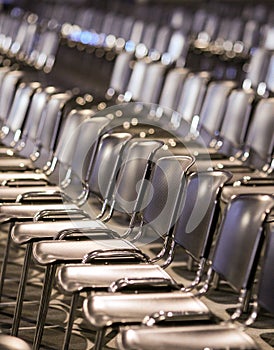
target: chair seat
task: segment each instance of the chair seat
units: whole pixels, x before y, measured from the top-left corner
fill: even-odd
[[[0,159],[0,170],[3,171],[7,171],[18,170],[23,171],[29,169],[34,169],[34,167],[33,162],[29,159],[11,158],[2,158],[4,159]]]
[[[43,265],[62,261],[69,262],[78,261],[82,261],[85,255],[96,250],[123,249],[137,249],[134,245],[127,241],[122,239],[114,239],[107,237],[109,239],[101,239],[106,236],[102,234],[102,238],[98,237],[98,239],[86,239],[81,241],[69,240],[65,241],[63,240],[57,241],[47,240],[40,242],[34,244],[33,251],[33,255],[37,262]],[[92,223],[94,224],[93,229],[95,233],[97,228],[100,230],[104,227],[101,222],[96,220]]]
[[[47,239],[51,238],[55,238],[60,231],[74,229],[78,228],[87,229],[101,228],[103,229],[107,227],[104,224],[98,220],[74,219],[72,220],[66,219],[68,220],[63,220],[51,222],[43,222],[19,223],[14,225],[12,229],[11,234],[13,241],[18,244],[24,244],[29,242],[33,240]],[[73,205],[70,206],[73,208]]]
[[[65,204],[60,203],[52,204],[30,204],[10,203],[10,204],[6,203],[4,204],[0,204],[0,222],[4,222],[14,218],[18,221],[27,219],[28,220],[32,220],[35,215],[36,214],[43,210],[51,210],[73,209],[78,208],[74,204],[64,203]]]
[[[213,349],[228,349],[257,350],[261,348],[245,333],[243,331],[232,326],[224,325],[204,325],[200,326],[164,327],[150,328],[152,327],[143,327],[126,329],[122,330],[118,337],[118,346],[120,350],[131,350],[135,349],[142,350],[160,349],[177,350],[190,350]]]
[[[9,187],[3,186],[1,187],[0,188],[0,197],[2,202],[9,201],[15,201],[18,196],[25,193],[30,192],[48,191],[46,190],[54,191],[60,191],[60,187],[56,186],[32,186],[24,187],[26,186],[18,187]]]
[[[44,173],[26,172],[14,172],[16,173],[10,172],[6,172],[8,173],[0,173],[0,183],[11,180],[23,180],[27,179],[35,181],[36,180],[46,180],[47,178],[47,177]]]
[[[171,280],[171,278],[160,266],[149,264],[142,263],[138,264],[127,264],[125,269],[125,264],[101,265],[77,264],[68,264],[58,268],[57,277],[59,287],[66,292],[73,292],[80,291],[86,288],[102,288],[107,289],[111,283],[120,279],[129,277],[134,278],[152,278],[162,278]]]
[[[130,294],[128,293],[100,294],[98,293],[84,300],[83,309],[84,314],[87,319],[93,326],[101,328],[112,324],[125,323],[141,323],[146,316],[161,311],[165,312],[174,311],[183,313],[187,316],[195,318],[193,314],[197,315],[197,319],[203,319],[208,318],[212,315],[207,307],[199,298],[195,298],[191,293],[186,293],[177,291],[175,292]]]
[[[13,336],[1,334],[0,337],[0,349],[3,350],[31,350],[31,347],[23,340],[19,338]]]

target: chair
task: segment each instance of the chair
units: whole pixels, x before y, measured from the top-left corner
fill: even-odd
[[[199,283],[201,277],[205,266],[205,262],[208,258],[209,248],[215,230],[215,226],[218,215],[217,199],[220,189],[229,178],[229,174],[221,172],[207,172],[209,173],[191,174],[187,180],[186,189],[186,193],[182,193],[179,198],[179,202],[182,200],[184,204],[179,210],[175,217],[171,221],[176,222],[175,227],[171,234],[167,235],[166,241],[161,251],[153,258],[148,261],[154,264],[154,270],[147,266],[151,273],[156,274],[159,267],[156,263],[162,259],[167,260],[159,266],[166,267],[172,262],[175,245],[178,244],[185,249],[200,262],[200,266],[195,283],[193,283],[192,288]],[[96,291],[99,288],[107,289],[113,277],[105,273],[99,282],[100,288],[97,284],[96,271],[94,278],[82,280],[82,276],[81,266],[79,266],[79,277],[75,275],[75,279],[70,279],[70,265],[60,269],[60,282],[61,289],[74,294],[73,298],[76,299],[78,294],[82,291],[92,290]],[[145,265],[141,271],[135,262],[134,266],[128,265],[124,266],[120,264],[120,270],[114,272],[121,277],[121,286],[128,283],[126,276],[137,275],[141,273],[139,280],[133,278],[133,289],[135,281],[140,287],[142,283],[152,287],[154,282],[164,288],[165,284],[171,283],[172,289],[172,280],[163,274],[163,280],[161,281],[158,276],[155,277],[147,275]],[[127,293],[124,297],[120,296],[124,301],[129,297],[128,301],[122,306],[117,300],[109,310],[115,314],[115,320],[108,316],[106,311],[104,318],[106,321],[105,327],[108,323],[115,324],[120,322],[120,316],[117,316],[115,312],[118,304],[122,315],[125,315],[126,309],[130,305],[130,298]],[[140,294],[135,303],[139,305],[138,311],[130,313],[135,320],[142,320],[142,314],[151,307],[146,304],[142,310],[140,307],[144,302]],[[166,293],[161,296],[157,297],[155,303],[149,303],[153,309],[155,305],[161,298],[171,300],[176,299],[176,294],[171,294],[168,298]],[[112,261],[111,256],[104,255],[102,251],[102,259]],[[150,222],[151,216],[145,216],[146,221]],[[94,265],[89,267],[93,276],[93,271]],[[188,226],[186,223],[191,216],[191,219]],[[96,324],[96,328],[101,327],[102,324]],[[70,334],[71,329],[67,329],[67,334]],[[73,264],[72,271],[77,266]],[[87,269],[83,266],[83,272]],[[177,301],[180,302],[180,294]],[[69,344],[66,338],[65,343]],[[202,217],[199,220],[200,213]],[[142,274],[146,274],[147,278]],[[193,237],[192,240],[188,237]]]
[[[200,186],[200,191],[203,192],[201,189],[206,187],[208,190],[206,183],[213,187],[212,188],[212,193],[214,192],[213,188],[216,190],[220,186],[223,181],[227,180],[226,174],[222,176],[222,173],[217,173],[215,174],[204,174],[206,175],[201,174],[201,179],[201,183],[199,181],[200,180],[197,180],[198,176],[193,176],[192,184],[191,190],[189,188],[189,192],[195,188],[193,187],[201,185]],[[101,242],[102,251],[102,255],[101,259],[109,259],[110,263],[112,260],[112,253],[115,253],[115,250],[110,250],[109,255],[105,249],[110,243],[109,241],[105,242],[107,243]],[[149,210],[153,212],[154,208],[153,207],[148,210],[148,208],[145,209],[144,214],[144,221],[150,223],[152,218],[150,213],[149,215]],[[211,206],[210,205],[215,205],[214,202],[213,197],[212,199],[211,197],[209,206],[208,210],[208,214],[205,214],[205,217],[207,217],[207,219],[212,218],[211,210],[212,211],[213,210]],[[152,222],[154,230],[158,230],[160,234],[159,228],[163,229],[162,228],[163,224],[162,222],[161,225],[157,224],[157,226]],[[96,248],[100,242],[99,242],[88,243],[91,249],[92,248]],[[43,248],[44,245],[46,248],[46,243],[41,242],[41,248],[44,252],[43,257],[46,258],[45,254],[47,249],[47,247],[45,251]],[[157,258],[155,261],[159,259],[164,257],[164,255],[161,251],[161,253]],[[81,252],[76,254],[79,254],[79,260],[82,254],[83,256],[84,251]],[[210,225],[204,221],[203,223],[204,225],[208,225],[208,230]],[[90,256],[94,255],[94,256],[96,260],[96,251]],[[42,255],[39,249],[39,255],[42,259]],[[100,260],[100,251],[98,251],[98,257]],[[57,254],[60,254],[64,247],[61,247],[60,251],[61,252]],[[127,250],[126,252],[125,250],[125,257],[128,253]],[[166,244],[167,246],[165,250],[168,250],[168,244]],[[163,215],[163,219],[164,218],[168,217],[165,215]],[[70,331],[67,331],[67,334],[70,334]],[[138,266],[137,269],[136,273],[138,273]],[[156,188],[154,185],[154,190],[156,190]],[[174,223],[176,219],[173,218]],[[125,273],[121,271],[122,275]],[[198,181],[198,185],[195,181]],[[115,254],[113,258],[114,260],[115,258]],[[119,270],[122,270],[121,266]],[[110,277],[106,277],[107,280]],[[73,298],[76,298],[75,294]],[[154,206],[156,205],[153,202]],[[207,203],[208,205],[208,201],[206,201]],[[118,249],[117,254],[119,250],[120,249]],[[194,182],[196,185],[193,184]],[[204,183],[203,185],[201,184],[202,183]],[[190,194],[187,195],[190,196]],[[149,204],[152,205],[152,203]],[[76,250],[76,245],[75,248]],[[146,269],[144,272],[145,273]]]
[[[7,118],[2,127],[0,136],[2,145],[5,146],[1,148],[1,155],[13,155],[13,148],[17,143],[20,139],[27,117],[27,112],[32,98],[36,91],[41,85],[37,82],[27,84],[22,82],[18,87],[15,94],[9,114]]]
[[[4,70],[4,76],[1,83],[0,106],[0,123],[2,127],[8,116],[9,110],[10,110],[14,95],[16,91],[17,86],[21,81],[24,75],[23,71],[13,70],[6,72],[6,70]]]
[[[127,350],[132,349],[150,349],[159,346],[164,346],[170,349],[197,349],[209,347],[210,348],[221,347],[247,349],[260,349],[253,339],[247,335],[241,327],[237,327],[232,324],[223,322],[223,324],[206,326],[204,325],[168,327],[134,327],[122,329],[118,337],[118,345],[119,349]],[[273,283],[273,278],[271,278],[274,255],[274,248],[273,222],[265,225],[266,229],[266,248],[263,258],[262,267],[259,276],[258,290],[254,298],[254,306],[250,313],[250,317],[245,320],[245,325],[250,326],[256,319],[259,305],[267,310],[273,315],[274,313],[274,307],[272,294],[274,286]],[[155,323],[150,322],[151,326]]]
[[[50,98],[57,90],[53,87],[48,87],[44,89],[40,86],[35,92],[31,100],[28,110],[25,123],[20,137],[12,149],[6,149],[6,147],[3,149],[0,148],[2,156],[12,156],[20,158],[29,158],[36,149],[35,144],[38,132],[40,122],[42,118],[42,114],[46,104]],[[10,179],[15,175],[8,174],[8,175],[1,171],[0,176],[1,185],[5,185],[5,181]],[[20,170],[18,168],[17,176],[22,176],[23,172],[19,175]]]
[[[234,315],[241,315],[248,291],[252,286],[264,235],[262,228],[267,215],[273,206],[273,197],[262,195],[242,195],[233,199],[230,203],[219,227],[217,237],[218,241],[214,247],[213,257],[209,260],[210,267],[207,278],[197,293],[190,294],[185,287],[176,286],[173,280],[174,292],[174,301],[171,293],[153,292],[151,285],[159,283],[159,279],[154,281],[152,275],[145,278],[140,271],[139,275],[129,266],[120,266],[120,279],[111,284],[111,273],[116,270],[109,271],[109,276],[99,280],[97,275],[100,269],[96,266],[82,266],[74,264],[64,266],[58,272],[58,283],[68,292],[85,290],[89,287],[93,289],[104,286],[112,293],[101,293],[92,295],[85,300],[83,307],[84,313],[89,322],[100,331],[98,345],[102,340],[102,336],[107,327],[114,327],[124,324],[132,324],[141,323],[147,314],[164,321],[178,322],[203,321],[214,323],[214,317],[208,309],[197,297],[206,293],[212,282],[212,270],[221,275],[239,294],[239,305]],[[147,287],[150,293],[127,294],[127,287],[132,291],[141,289],[140,284]],[[253,215],[251,222],[246,222],[245,215]],[[169,278],[162,276],[162,281],[168,285]],[[184,245],[187,239],[187,235],[181,240]],[[235,253],[235,245],[239,248],[238,254]],[[237,215],[237,223],[231,219]],[[245,247],[245,254],[242,254],[242,247]],[[241,266],[241,272],[234,266]],[[191,238],[187,246],[191,247]],[[196,246],[194,238],[192,245]]]
[[[57,180],[61,175],[60,186],[51,186],[33,187],[7,188],[11,193],[15,191],[16,196],[20,195],[20,200],[15,205],[7,206],[2,206],[2,223],[5,222],[11,222],[6,245],[6,252],[3,260],[1,274],[1,296],[3,286],[8,255],[9,250],[11,229],[15,221],[22,220],[30,220],[38,210],[53,209],[70,209],[70,204],[62,203],[67,199],[73,202],[81,199],[81,195],[85,193],[84,185],[88,171],[89,164],[88,159],[93,156],[98,143],[98,138],[106,125],[110,122],[106,117],[102,117],[87,119],[87,113],[80,113],[80,119],[78,113],[71,115],[72,125],[68,124],[70,132],[70,137],[63,140],[62,143],[63,148],[59,149],[61,162],[55,170]],[[22,205],[22,201],[32,199],[33,204]],[[81,143],[77,138],[81,131]],[[76,134],[75,127],[79,126]],[[82,218],[83,211],[79,214]],[[79,122],[85,119],[82,124]],[[72,205],[72,212],[75,207]],[[51,204],[47,204],[48,200]],[[38,203],[38,208],[35,202]],[[7,210],[3,213],[4,209]]]
[[[90,227],[102,229],[106,227],[98,221],[85,220],[71,221],[69,208],[65,205],[59,205],[59,210],[49,210],[55,206],[48,206],[48,210],[44,210],[45,205],[40,205],[40,211],[42,210],[39,220],[43,220],[45,215],[55,218],[59,211],[65,220],[57,222],[33,222],[34,226],[30,235],[28,224],[26,228],[27,236],[24,232],[24,225],[22,233],[22,224],[19,223],[12,235],[17,242],[21,244],[26,243],[30,243],[28,246],[28,253],[25,258],[24,269],[22,275],[21,283],[24,289],[27,271],[29,264],[29,260],[32,249],[32,243],[38,240],[49,238],[53,238],[60,230],[80,228],[86,229]],[[117,158],[121,149],[117,146],[117,142],[122,145],[129,138],[129,134],[123,134],[115,138],[114,134],[109,136],[110,142],[105,138],[101,147],[100,152],[91,169],[90,179],[88,188],[91,192],[103,197],[103,206],[101,215],[99,217],[104,215],[106,207],[110,206],[113,211],[117,198],[111,196],[113,189],[111,184],[117,173],[117,169],[113,174],[113,168],[119,167],[119,161],[116,165]],[[131,146],[129,145],[132,158],[126,158],[126,162],[130,165],[124,165],[123,169],[125,180],[130,173],[132,173],[131,178],[133,182],[132,188],[135,188],[134,183],[140,179],[146,163],[146,158],[163,144],[159,142],[146,140],[137,142],[136,139]],[[77,210],[77,206],[74,205],[71,211],[71,215],[75,214],[75,218],[83,216],[83,210]],[[33,206],[28,206],[28,212],[31,211],[34,216],[35,210],[39,213],[37,206],[34,209]],[[104,172],[104,177],[99,173],[109,165],[113,163],[113,167]],[[109,153],[110,149],[112,157],[104,166],[105,158],[109,159]],[[91,208],[88,203],[86,207],[88,213],[92,214]],[[22,304],[23,291],[18,299]],[[118,195],[127,195],[120,190]],[[80,169],[78,160],[76,169]],[[136,171],[136,162],[138,162],[138,171]],[[87,125],[84,125],[83,128],[86,132]],[[13,335],[16,327],[14,322]],[[143,165],[139,164],[143,158]],[[91,130],[87,131],[90,137]],[[78,153],[77,159],[81,158]],[[95,116],[91,121],[96,120]],[[115,149],[111,150],[112,145]],[[119,181],[123,181],[121,177]],[[88,147],[85,144],[85,149]],[[135,172],[133,177],[133,170]],[[29,219],[31,221],[32,215]],[[122,197],[118,197],[120,200]]]
[[[49,164],[48,162],[52,160],[52,158],[56,141],[55,137],[57,137],[63,114],[62,112],[66,102],[71,98],[71,94],[69,93],[59,93],[51,95],[46,105],[45,109],[43,108],[43,112],[40,119],[38,115],[39,124],[39,128],[35,122],[36,130],[35,140],[30,140],[29,146],[33,147],[33,149],[27,149],[30,153],[25,154],[27,159],[12,157],[9,159],[0,159],[0,162],[2,171],[20,171],[20,172],[28,170],[35,171],[35,169],[40,168],[40,169]],[[35,105],[33,108],[41,103],[43,107],[44,101],[42,96],[40,94],[40,98],[35,99]],[[12,179],[12,175],[4,175],[6,181],[7,176]],[[39,113],[41,106],[39,106],[37,113]],[[3,196],[1,200],[5,200]],[[32,108],[32,113],[34,112]],[[2,172],[1,176],[3,177]]]
[[[273,144],[274,140],[273,135],[273,108],[274,98],[268,98],[262,99],[257,104],[248,127],[240,155],[237,155],[237,158],[228,159],[212,160],[211,163],[199,161],[199,169],[206,169],[209,167],[217,169],[226,169],[234,174],[233,182],[240,180],[248,176],[255,179],[259,182],[261,178],[268,176],[271,178],[272,168],[272,160]],[[261,115],[265,115],[262,121]],[[230,131],[234,131],[232,127]],[[229,143],[225,146],[225,147],[229,146]],[[239,142],[242,138],[240,136]],[[229,150],[232,145],[230,145]]]
[[[113,188],[112,184],[120,165],[122,150],[131,137],[131,135],[126,133],[114,133],[112,134],[104,134],[101,139],[92,162],[92,168],[89,175],[90,179],[88,184],[89,198],[87,198],[88,203],[88,211],[91,216],[91,208],[94,204],[91,199],[96,197],[96,202],[101,204],[102,208],[97,217],[103,216],[107,205],[111,197]],[[52,212],[52,216],[63,213],[65,217],[66,211],[68,216],[51,222],[47,221],[44,222],[41,220],[46,219],[46,213],[50,217],[51,211],[42,211],[39,220],[28,224],[15,224],[14,229],[11,233],[12,239],[18,244],[27,244],[26,252],[18,291],[16,305],[11,333],[17,335],[24,296],[24,290],[27,278],[33,242],[55,236],[59,231],[80,228],[85,229],[90,227],[89,220],[83,220],[77,219],[71,220],[69,211],[59,209]],[[74,216],[77,212],[77,206],[75,205],[75,212],[70,214]],[[78,213],[80,218],[82,212],[79,207]],[[34,222],[37,230],[32,230]],[[31,231],[33,235],[29,234]]]
[[[162,157],[156,163],[151,184],[154,194],[144,211],[140,205],[139,200],[142,199],[144,190],[143,186],[147,186],[146,180],[140,188],[138,196],[138,202],[134,204],[135,191],[128,191],[136,186],[128,186],[127,184],[129,177],[130,166],[134,168],[132,161],[123,170],[123,177],[118,183],[118,192],[116,196],[116,205],[127,212],[134,212],[129,225],[124,237],[129,235],[137,224],[136,220],[138,211],[147,212],[147,218],[143,217],[140,228],[143,231],[146,220],[150,219],[149,224],[157,232],[157,236],[165,233],[170,224],[165,218],[171,218],[173,207],[172,203],[177,196],[178,187],[184,177],[184,171],[193,161],[188,157]],[[48,260],[47,250],[49,241],[42,241],[41,244],[34,247],[33,253],[39,263],[47,264],[47,275],[50,271],[52,276],[55,272],[56,268],[61,261],[81,261],[85,253],[92,251],[95,255],[95,259],[101,261],[100,252],[102,249],[102,259],[104,260],[104,253],[112,260],[112,254],[114,260],[143,261],[146,259],[144,254],[127,240],[119,238],[109,239],[96,238],[96,229],[87,230],[86,236],[90,232],[92,240],[87,240],[88,236],[82,241],[77,242],[68,240],[64,241],[52,241],[52,243],[56,243],[55,258]],[[40,321],[34,340],[34,348],[40,343],[43,330],[43,325]],[[71,244],[75,246],[74,252],[74,256],[65,254],[63,244]],[[47,311],[46,303],[43,302],[44,307],[39,310],[38,318],[43,320]],[[50,291],[45,284],[42,299],[48,301]],[[158,201],[159,207],[157,208],[150,203]],[[163,190],[155,192],[159,185]],[[165,213],[162,219],[158,214]],[[138,159],[138,169],[140,165],[140,159]],[[178,185],[173,187],[175,180]],[[171,179],[171,173],[173,183],[170,183]],[[98,249],[98,258],[96,255]],[[108,227],[113,227],[108,224]]]

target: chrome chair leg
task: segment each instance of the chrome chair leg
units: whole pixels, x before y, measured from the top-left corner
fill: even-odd
[[[57,266],[58,265],[49,265],[48,267],[47,265],[44,281],[42,293],[40,301],[40,304],[37,317],[37,322],[33,343],[33,350],[39,350],[41,343],[47,314],[53,283]]]
[[[76,309],[80,294],[77,292],[73,294],[70,306],[70,310],[69,317],[66,329],[63,346],[63,350],[68,350],[71,337],[71,333],[72,331],[75,314]]]
[[[22,312],[24,297],[26,287],[27,277],[31,260],[33,243],[32,242],[28,244],[27,245],[23,266],[17,295],[16,304],[14,312],[13,325],[12,323],[11,335],[16,336],[18,335],[18,331]]]
[[[11,222],[10,225],[8,233],[8,235],[4,252],[0,275],[0,304],[1,302],[3,291],[6,274],[6,271],[8,262],[10,245],[11,241],[11,232],[13,225],[14,227],[14,222]]]
[[[101,330],[97,331],[96,335],[95,342],[93,350],[101,350],[102,348],[104,337],[106,333],[106,329],[104,328]]]

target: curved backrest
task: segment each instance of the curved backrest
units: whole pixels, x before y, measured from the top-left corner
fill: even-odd
[[[258,47],[253,53],[250,60],[248,72],[246,76],[247,81],[250,86],[256,89],[260,83],[265,81],[265,79],[269,62],[271,53],[270,51],[263,48]]]
[[[30,105],[31,99],[35,91],[41,84],[33,82],[28,84],[24,83],[20,84],[17,89],[13,100],[9,114],[4,126],[1,128],[4,133],[4,139],[2,142],[6,145],[14,146],[14,145],[19,139],[21,135],[22,129],[26,120],[27,114],[28,109]]]
[[[100,142],[96,151],[95,157],[92,163],[88,183],[90,192],[98,197],[102,199],[109,199],[112,194],[114,187],[114,181],[116,180],[117,172],[117,168],[119,168],[121,153],[126,144],[131,138],[131,133],[118,133],[106,134],[102,136]]]
[[[247,134],[245,144],[245,149],[249,154],[248,160],[248,164],[258,169],[263,167],[266,164],[270,164],[271,159],[271,155],[273,151],[274,143],[274,98],[267,98],[259,101],[254,112]]]
[[[138,198],[138,193],[148,167],[149,163],[152,159],[155,153],[164,144],[160,141],[156,140],[134,139],[129,141],[124,152],[113,195],[113,202],[115,202],[116,208],[118,210],[129,214],[134,212],[136,207],[136,202]]]
[[[11,106],[14,95],[16,91],[17,86],[23,76],[24,73],[21,71],[11,71],[6,74],[5,75],[1,85],[0,102],[0,119],[2,124],[7,118],[11,107]]]
[[[132,59],[133,55],[131,53],[125,52],[121,52],[116,58],[109,86],[112,89],[116,92],[124,93],[129,80],[130,74],[130,62]]]
[[[37,134],[38,135],[36,144],[38,152],[40,153],[39,157],[35,161],[36,166],[41,168],[52,158],[60,125],[62,118],[62,110],[65,104],[71,97],[71,93],[58,93],[51,96],[43,112],[42,119],[39,124],[39,128]]]
[[[157,63],[153,63],[149,64],[146,70],[146,73],[143,80],[142,85],[139,96],[138,95],[138,100],[145,103],[156,103],[158,102],[160,93],[162,88],[162,84],[164,79],[164,75],[166,68],[163,64],[162,64],[158,62]]]
[[[260,252],[263,239],[263,225],[267,214],[274,205],[273,196],[255,194],[243,194],[233,198],[228,205],[223,217],[218,234],[218,239],[216,244],[212,261],[212,268],[233,287],[238,291],[242,289],[250,288],[253,280]]]
[[[261,270],[259,279],[258,302],[259,304],[271,313],[274,314],[274,300],[273,296],[274,286],[273,270],[274,262],[274,222],[266,223],[266,237],[267,235],[266,249],[264,253],[262,269]]]
[[[28,111],[26,123],[23,130],[21,139],[17,146],[17,150],[21,156],[25,157],[29,157],[35,150],[35,143],[38,136],[38,132],[40,121],[41,123],[42,115],[43,111],[51,95],[57,92],[55,88],[50,86],[44,89],[39,87],[35,92],[32,98]]]
[[[178,103],[178,102],[182,89],[184,83],[188,73],[189,73],[189,70],[185,68],[174,68],[169,71],[166,77],[161,94],[161,96],[159,102],[160,106],[176,110]]]
[[[209,82],[210,76],[209,72],[203,71],[205,72],[194,73],[190,73],[186,79],[181,93],[180,99],[177,106],[177,110],[187,122],[191,122],[193,116],[200,113],[201,108],[202,104],[206,91],[208,82]]]
[[[180,62],[180,66],[184,66],[187,53],[188,52],[189,42],[187,39],[187,37],[184,32],[180,30],[177,30],[172,33],[167,50],[167,52],[171,60],[171,62],[175,62],[176,61]]]
[[[206,144],[208,144],[212,138],[216,137],[219,132],[223,119],[227,101],[227,98],[232,89],[236,86],[234,81],[219,81],[210,83],[201,109],[199,126],[200,134]]]
[[[182,202],[178,220],[174,229],[174,238],[175,242],[184,248],[192,257],[198,261],[202,258],[208,258],[209,251],[215,230],[219,211],[218,204],[218,199],[221,189],[227,181],[231,178],[231,174],[223,171],[209,171],[190,174],[187,180],[186,192]]]
[[[144,222],[150,226],[159,236],[166,235],[175,223],[177,219],[176,205],[185,187],[185,175],[188,169],[193,163],[193,158],[188,156],[172,156],[168,157],[163,157],[156,161],[152,173],[147,190],[143,199],[142,200],[142,204],[141,211]]]
[[[134,100],[139,100],[139,96],[140,97],[144,79],[147,71],[148,65],[144,60],[140,60],[135,62],[134,65],[129,81],[127,88],[127,93],[129,93],[131,98]]]
[[[220,138],[222,142],[222,146],[221,147],[222,153],[230,155],[234,154],[242,148],[244,143],[245,136],[246,134],[254,99],[254,94],[253,90],[245,90],[242,89],[238,90],[233,90],[228,98],[227,105],[225,113],[224,118],[220,132]]]
[[[104,129],[109,123],[109,119],[105,117],[99,117],[95,116],[95,117],[84,120],[80,125],[78,134],[79,136],[76,142],[73,157],[71,163],[71,169],[72,173],[76,175],[80,179],[87,180],[88,173],[89,167],[90,162],[94,155],[101,135]]]
[[[156,53],[156,59],[159,59],[162,54],[167,51],[168,46],[170,39],[171,34],[171,30],[170,26],[162,25],[164,26],[159,27],[156,36],[154,46],[154,56]]]
[[[72,110],[65,119],[63,125],[62,129],[58,138],[58,143],[56,149],[54,153],[54,161],[52,164],[53,168],[51,173],[49,177],[53,183],[57,183],[65,178],[68,170],[71,164],[72,158],[75,150],[76,144],[79,140],[77,139],[80,137],[78,129],[81,123],[86,119],[91,118],[92,114],[90,110]]]

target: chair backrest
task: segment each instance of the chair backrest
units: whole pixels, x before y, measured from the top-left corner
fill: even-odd
[[[169,71],[164,82],[159,102],[160,106],[174,110],[176,110],[178,105],[180,95],[185,81],[189,72],[189,70],[185,68],[174,68]]]
[[[199,114],[201,109],[202,104],[206,91],[208,83],[210,79],[210,73],[205,71],[204,72],[194,73],[190,73],[187,77],[185,81],[177,107],[177,111],[181,114],[183,119],[190,123],[192,120],[193,116]]]
[[[135,61],[134,65],[128,84],[126,91],[126,96],[129,95],[128,99],[132,99],[138,101],[140,97],[142,91],[143,81],[144,81],[148,66],[147,62],[145,60],[141,60],[139,61]]]
[[[133,56],[132,53],[125,52],[121,52],[116,58],[111,77],[109,85],[109,88],[114,90],[114,92],[123,93],[125,92],[127,84],[128,84],[131,71],[130,66],[130,60],[131,62]]]
[[[134,139],[129,141],[125,149],[116,182],[112,198],[112,206],[114,206],[116,210],[127,214],[131,214],[137,211],[136,205],[141,186],[146,172],[150,166],[150,164],[155,156],[155,153],[162,147],[163,143],[157,140],[139,139]]]
[[[164,79],[164,75],[166,70],[166,66],[165,66],[159,62],[156,63],[152,63],[148,65],[144,79],[142,83],[140,93],[137,100],[146,103],[158,103],[160,94],[162,88],[162,84]]]
[[[188,156],[171,156],[167,157],[162,157],[158,160],[155,163],[150,180],[150,183],[142,200],[141,209],[142,217],[145,224],[149,225],[160,237],[168,234],[178,218],[177,207],[176,206],[184,190],[186,181],[185,176],[188,169],[193,163],[193,158]]]
[[[15,94],[17,86],[24,74],[22,71],[11,71],[6,74],[5,75],[1,85],[0,102],[0,116],[1,124],[5,122],[8,116],[8,114],[10,110],[13,98]]]
[[[269,62],[271,56],[271,52],[269,50],[262,48],[256,48],[253,53],[250,60],[249,64],[249,68],[244,82],[243,85],[248,85],[248,87],[252,87],[256,90],[258,86],[260,83],[265,81],[265,79]]]
[[[28,111],[26,123],[24,126],[21,139],[16,146],[17,151],[21,156],[25,157],[29,157],[36,149],[35,143],[36,139],[39,135],[38,134],[39,124],[42,118],[43,111],[49,99],[52,94],[56,93],[56,88],[49,86],[45,88],[38,88],[35,92],[32,98]]]
[[[21,83],[18,87],[15,94],[8,117],[5,124],[2,128],[3,135],[2,142],[6,145],[14,146],[21,136],[22,130],[26,121],[27,116],[27,112],[31,102],[32,97],[36,89],[40,87],[40,84],[34,82],[32,83]]]
[[[86,119],[90,118],[92,114],[90,110],[72,110],[65,119],[63,123],[63,127],[61,128],[60,133],[58,137],[58,142],[54,154],[54,156],[49,173],[49,177],[53,183],[58,183],[58,181],[62,181],[65,177],[69,168],[70,168],[73,155],[75,150],[76,144],[78,142],[77,138],[80,137],[78,130],[81,123]]]
[[[260,274],[258,291],[258,295],[257,297],[259,305],[267,310],[274,315],[274,300],[273,296],[274,284],[273,268],[274,264],[274,223],[273,221],[266,224],[266,235],[267,237],[266,248],[264,252],[263,263]]]
[[[154,45],[154,49],[152,53],[151,52],[151,57],[155,59],[159,59],[162,54],[167,51],[169,42],[170,40],[171,33],[171,29],[170,26],[169,26],[164,25],[160,27],[157,32]]]
[[[109,119],[106,117],[94,117],[92,118],[87,118],[78,126],[76,133],[74,132],[72,136],[65,145],[65,150],[72,140],[73,147],[69,146],[73,152],[69,169],[64,178],[60,178],[60,182],[68,180],[68,186],[65,187],[66,193],[72,197],[70,198],[77,198],[84,190],[83,186],[88,182],[90,164],[94,158],[98,144],[99,144],[100,137],[109,123]]]
[[[227,98],[232,89],[236,86],[234,81],[219,81],[217,82],[211,82],[207,90],[206,96],[201,109],[200,115],[200,119],[198,128],[201,136],[207,145],[212,139],[218,135],[224,115],[227,102]]]
[[[267,215],[270,211],[274,203],[273,196],[254,194],[244,194],[233,197],[223,214],[223,218],[218,231],[218,238],[212,259],[212,269],[216,272],[230,284],[235,290],[240,291],[245,289],[248,290],[252,285],[264,237],[263,229],[263,225]]]
[[[221,152],[228,155],[232,155],[241,150],[243,146],[252,109],[254,98],[254,94],[253,90],[245,90],[241,89],[237,90],[236,89],[231,92],[228,98],[227,105],[219,137],[222,143],[221,148]]]
[[[103,200],[109,201],[111,197],[116,179],[117,174],[120,164],[122,151],[126,144],[132,137],[132,135],[128,133],[115,133],[107,133],[102,136],[95,155],[94,159],[91,163],[88,185],[91,195],[94,195]]]
[[[219,213],[219,209],[218,200],[221,189],[224,185],[231,177],[230,173],[223,171],[210,171],[206,172],[193,173],[188,176],[187,181],[186,193],[182,199],[181,209],[179,211],[179,216],[173,233],[175,242],[182,247],[197,261],[198,261],[202,258],[208,259],[210,248],[215,231]]]
[[[274,97],[271,98],[263,99],[259,101],[253,114],[251,122],[248,129],[244,148],[248,155],[247,161],[249,165],[257,169],[263,168],[266,164],[270,165],[274,144]]]
[[[42,118],[38,128],[36,142],[37,151],[39,154],[38,158],[34,157],[35,161],[35,165],[40,168],[44,167],[46,163],[52,160],[54,150],[56,146],[57,138],[60,127],[61,122],[63,118],[62,112],[64,107],[66,103],[71,97],[71,93],[67,92],[68,93],[61,93],[53,94],[49,100],[43,112]]]

